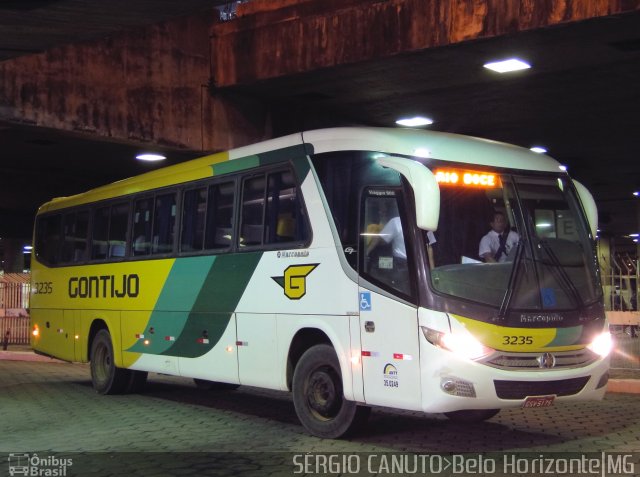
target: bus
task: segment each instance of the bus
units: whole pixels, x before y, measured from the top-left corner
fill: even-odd
[[[187,377],[203,388],[231,390],[243,385],[291,392],[296,415],[310,434],[328,438],[341,437],[364,423],[373,405],[444,415],[461,422],[486,420],[506,407],[544,407],[557,403],[602,398],[606,388],[611,344],[595,250],[597,213],[593,196],[552,158],[518,147],[484,139],[420,130],[376,128],[335,128],[303,132],[195,159],[44,204],[37,212],[34,235],[31,312],[33,348],[39,353],[74,362],[89,362],[93,386],[100,395],[140,391],[149,372]],[[484,262],[479,255],[479,244],[498,211],[516,238],[500,260]]]

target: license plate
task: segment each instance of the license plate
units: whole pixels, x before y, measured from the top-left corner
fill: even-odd
[[[551,395],[549,396],[533,396],[527,397],[525,401],[522,406],[524,408],[534,408],[549,407],[553,406],[556,395]]]

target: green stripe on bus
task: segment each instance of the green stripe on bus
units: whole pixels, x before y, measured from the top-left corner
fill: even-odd
[[[241,298],[262,256],[261,252],[222,255],[218,256],[201,288],[196,300],[180,335],[171,348],[161,353],[165,355],[194,358],[204,355],[217,344],[227,328]],[[206,338],[208,343],[198,342],[199,338]]]
[[[560,328],[556,329],[556,335],[554,339],[545,347],[563,346],[567,346],[581,343],[579,342],[582,335],[583,327],[581,326],[576,326],[574,327],[564,328]]]
[[[301,178],[305,178],[308,171],[308,160],[305,160],[309,150],[313,151],[313,147],[309,145],[298,145],[245,157],[233,159],[212,165],[213,174],[218,175],[238,172],[252,168],[293,160],[300,158],[304,158],[307,165],[307,170],[297,171]],[[304,174],[300,175],[301,171]]]
[[[230,160],[212,165],[213,173],[214,176],[218,175],[225,174],[242,171],[243,170],[256,167],[260,165],[260,161],[258,156],[248,156],[242,158]]]
[[[189,312],[193,307],[216,259],[216,256],[207,256],[180,259],[176,259],[166,279],[162,290],[144,332],[147,337],[148,345],[138,342],[126,351],[153,354],[161,354],[172,346],[171,337],[176,337],[181,334],[188,319]]]

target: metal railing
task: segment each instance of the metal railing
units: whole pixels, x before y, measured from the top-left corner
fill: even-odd
[[[30,343],[29,328],[29,324],[30,320],[29,316],[0,316],[0,340],[4,346],[5,341],[8,345],[27,345]]]
[[[640,368],[640,329],[640,311],[638,307],[638,288],[640,284],[639,261],[628,253],[617,253],[613,252],[608,257],[600,256],[606,312],[615,344],[611,359],[611,368],[637,372]]]
[[[10,277],[5,275],[1,278],[5,281],[0,281],[0,343],[4,344],[23,345],[28,345],[30,341],[29,330],[29,302],[31,285],[28,281],[28,276],[21,276],[22,274]]]

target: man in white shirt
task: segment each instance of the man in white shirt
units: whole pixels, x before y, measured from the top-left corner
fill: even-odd
[[[406,260],[407,258],[406,250],[400,217],[394,217],[388,221],[380,233],[380,236],[385,243],[391,243],[392,253],[394,257]]]
[[[486,263],[505,262],[509,253],[517,244],[519,240],[518,234],[513,231],[506,232],[507,226],[506,216],[501,212],[495,212],[493,219],[490,223],[491,229],[480,241],[479,250],[479,255]]]

